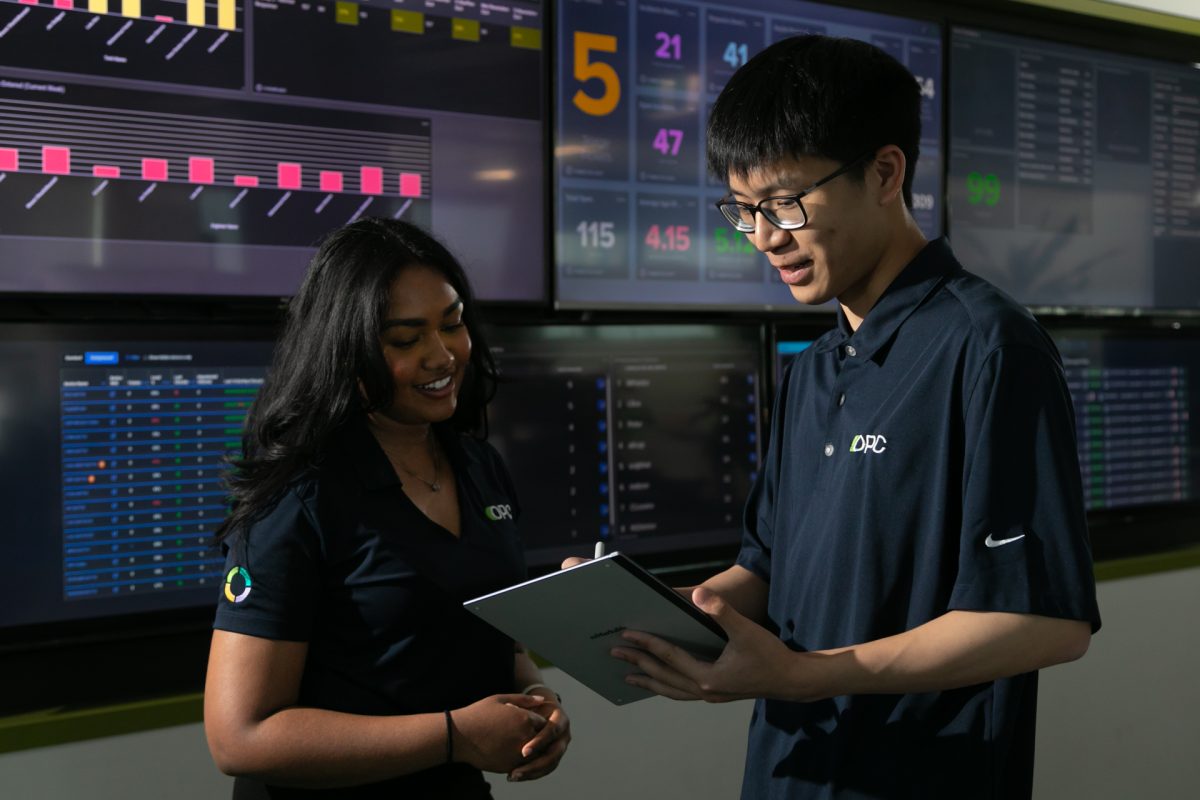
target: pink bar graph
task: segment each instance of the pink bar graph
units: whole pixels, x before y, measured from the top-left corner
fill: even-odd
[[[107,178],[120,178],[120,168],[115,166],[99,165],[94,165],[92,169],[92,173],[94,177]]]
[[[255,188],[259,186],[259,180],[258,176],[234,175],[234,185],[238,187]]]
[[[143,158],[142,161],[142,177],[144,180],[159,181],[166,181],[168,178],[168,162],[164,159]]]
[[[11,171],[19,171],[19,150],[12,148],[0,148],[0,171],[4,172]]]
[[[70,149],[59,147],[42,147],[42,172],[48,174],[65,175],[70,173]]]
[[[406,173],[401,173],[399,181],[399,192],[402,197],[421,197],[422,183],[420,174]]]
[[[37,5],[39,0],[19,0],[19,4],[30,5]]]
[[[360,171],[360,185],[362,194],[369,194],[378,195],[383,193],[383,168],[363,166]]]
[[[277,165],[277,184],[280,189],[291,189],[300,190],[302,182],[302,165],[295,163],[279,162]]]
[[[319,186],[322,191],[331,192],[342,192],[344,183],[343,178],[343,173],[335,171],[321,171],[319,174]]]
[[[160,22],[169,23],[174,21],[174,17],[163,15],[155,15],[154,20]],[[66,0],[69,2],[72,0]]]
[[[56,8],[70,10],[74,8],[74,0],[54,0],[53,5]]]
[[[189,157],[189,181],[193,183],[204,184],[212,184],[214,180],[215,164],[214,159],[210,158],[196,157]]]

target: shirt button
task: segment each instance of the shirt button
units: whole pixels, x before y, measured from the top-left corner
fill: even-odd
[[[851,345],[847,345],[845,349],[846,354],[850,357],[855,357],[857,353],[855,348]]]
[[[824,455],[828,457],[833,455],[834,450],[834,446],[830,443],[826,443],[824,447]]]
[[[845,402],[846,398],[845,393],[839,393],[837,399],[837,403],[838,407],[843,407]]]

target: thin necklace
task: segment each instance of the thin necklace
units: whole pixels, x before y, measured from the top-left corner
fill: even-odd
[[[433,492],[439,492],[441,487],[438,477],[440,470],[440,461],[438,455],[438,448],[432,443],[432,430],[429,439],[431,456],[434,468],[433,481],[427,480],[409,468],[397,458],[395,463],[406,473],[412,476],[425,485]]]

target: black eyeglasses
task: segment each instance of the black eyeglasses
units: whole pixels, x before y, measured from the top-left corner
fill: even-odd
[[[800,200],[827,183],[844,174],[875,153],[873,149],[849,161],[832,173],[814,183],[800,192],[793,194],[769,197],[753,205],[725,198],[716,203],[716,207],[738,232],[751,233],[756,229],[756,215],[760,212],[775,227],[785,230],[794,230],[804,227],[808,221],[807,213]]]

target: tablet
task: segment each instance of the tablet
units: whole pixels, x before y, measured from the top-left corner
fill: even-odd
[[[625,628],[652,633],[681,647],[700,658],[715,660],[724,648],[726,636],[718,624],[684,598],[621,553],[614,553],[465,602],[464,607],[618,706],[655,695],[650,691],[624,683],[624,678],[637,668],[610,655],[613,646],[634,647],[619,635]]]

